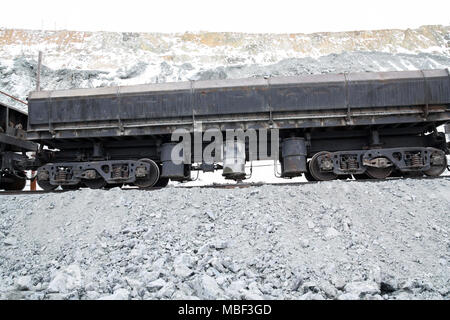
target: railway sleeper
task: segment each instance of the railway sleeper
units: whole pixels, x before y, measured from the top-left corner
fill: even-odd
[[[70,162],[50,163],[39,168],[37,175],[38,183],[44,190],[49,189],[53,189],[59,186],[68,188],[78,186],[85,185],[92,188],[101,188],[110,185],[136,184],[140,186],[139,183],[147,185],[148,183],[155,184],[159,177],[159,170],[155,162],[149,159],[142,159],[140,160],[115,160],[87,162]]]

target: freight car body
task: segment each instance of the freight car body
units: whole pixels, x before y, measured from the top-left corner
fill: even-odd
[[[0,171],[0,189],[9,190],[22,190],[26,184],[26,176],[23,170],[26,170],[28,158],[26,152],[36,152],[38,148],[37,144],[26,140],[27,118],[27,114],[19,110],[1,103],[0,104],[0,162],[1,166]]]
[[[61,185],[67,188],[76,188],[83,184],[95,188],[128,184],[143,186],[166,185],[169,178],[175,180],[188,180],[192,169],[210,170],[223,168],[222,164],[206,165],[193,165],[188,161],[181,165],[174,165],[169,156],[172,150],[171,135],[176,129],[186,129],[195,137],[195,132],[216,129],[222,132],[232,129],[279,131],[281,177],[290,178],[304,174],[309,180],[330,180],[351,175],[357,178],[384,178],[390,175],[426,174],[433,176],[441,174],[447,166],[446,155],[448,151],[444,135],[435,128],[450,121],[450,78],[448,70],[421,70],[419,71],[309,75],[293,77],[257,78],[234,80],[217,80],[69,90],[32,92],[29,97],[29,116],[28,139],[44,144],[56,150],[52,161],[38,170],[38,183],[47,190]],[[243,179],[246,172],[238,167],[224,168],[223,174],[226,178]],[[249,157],[248,140],[243,148],[235,148],[235,162]]]

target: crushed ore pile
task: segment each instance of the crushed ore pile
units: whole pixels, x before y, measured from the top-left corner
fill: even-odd
[[[409,179],[378,182],[350,182],[338,181],[292,186],[267,186],[238,189],[184,189],[172,187],[157,191],[89,190],[25,196],[0,195],[0,299],[318,299],[450,299],[450,237],[450,178],[430,180]]]

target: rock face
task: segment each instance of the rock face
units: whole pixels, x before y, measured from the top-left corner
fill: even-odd
[[[443,68],[449,67],[450,50],[448,44],[450,26],[425,26],[417,29],[399,30],[387,30],[302,34],[270,34],[214,33],[203,32],[197,33],[171,34],[92,32],[15,30],[0,29],[0,89],[25,100],[29,92],[35,88],[37,54],[39,50],[44,51],[44,67],[42,71],[41,85],[44,90],[92,87],[175,81],[290,75],[336,72],[376,71]],[[25,106],[0,96],[0,100],[21,108]]]
[[[292,299],[449,299],[450,275],[448,271],[449,245],[450,178],[427,180],[407,179],[378,182],[335,181],[295,186],[267,186],[233,189],[178,188],[173,186],[158,191],[119,190],[82,190],[62,193],[23,195],[0,195],[0,234],[4,237],[15,237],[15,245],[0,240],[0,299]],[[212,220],[205,212],[214,212],[216,220]]]

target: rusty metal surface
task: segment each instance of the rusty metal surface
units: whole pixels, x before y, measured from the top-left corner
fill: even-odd
[[[0,90],[0,94],[2,94],[16,101],[25,105],[29,105],[27,103],[7,93]]]

